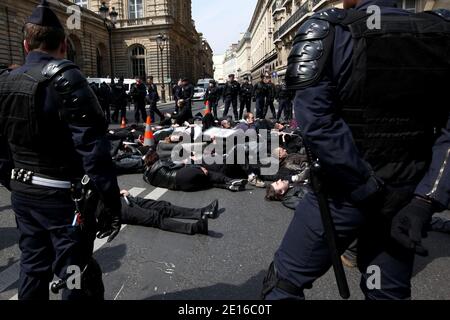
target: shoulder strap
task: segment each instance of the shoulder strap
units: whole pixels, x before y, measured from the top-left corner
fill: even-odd
[[[79,67],[72,62],[68,60],[53,60],[45,64],[39,64],[25,72],[25,73],[37,82],[44,82],[53,80],[56,76],[70,69],[79,69]]]

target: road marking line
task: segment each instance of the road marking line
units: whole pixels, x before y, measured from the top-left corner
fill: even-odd
[[[123,291],[124,287],[124,283],[121,288],[115,297],[114,300],[118,300],[117,299],[122,291]]]
[[[20,263],[16,262],[9,267],[5,270],[0,273],[0,292],[2,292],[12,285],[13,284],[18,280],[18,275],[20,271]]]
[[[20,271],[20,266],[19,262],[17,262],[1,273],[0,274],[0,279],[7,279],[0,282],[0,292],[5,290],[19,280],[18,276]],[[157,188],[144,198],[149,199],[157,200],[169,190],[166,189]],[[107,239],[96,239],[94,245],[94,253],[97,251],[107,243]],[[129,193],[134,197],[138,196],[146,190],[145,188],[130,188]],[[8,300],[18,300],[18,294],[16,294]],[[123,225],[121,229],[122,231],[128,225]]]
[[[129,193],[132,195],[130,196],[136,197],[146,190],[145,188],[133,188],[129,190]]]
[[[168,189],[157,188],[154,190],[149,194],[144,198],[147,199],[157,200],[163,196],[168,190]]]

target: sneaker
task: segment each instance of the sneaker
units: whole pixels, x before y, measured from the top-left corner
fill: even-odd
[[[249,176],[248,184],[249,182],[249,184],[254,186],[258,188],[265,188],[266,186],[265,182],[259,179],[256,175],[251,175],[253,176]]]
[[[246,179],[235,179],[237,180],[233,180],[228,183],[228,189],[231,191],[235,192],[244,191],[246,186],[248,182]]]
[[[207,217],[209,219],[217,219],[219,215],[218,212],[219,208],[219,204],[218,200],[214,200],[213,202],[204,208],[202,210],[202,215]]]

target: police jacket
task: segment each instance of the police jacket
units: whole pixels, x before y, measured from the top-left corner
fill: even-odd
[[[413,184],[417,186],[416,194],[431,199],[443,209],[450,206],[450,109],[448,93],[444,84],[449,76],[449,55],[443,47],[449,45],[449,12],[444,10],[414,14],[396,7],[396,2],[387,0],[364,0],[353,10],[328,9],[312,15],[299,29],[289,59],[286,78],[289,88],[296,90],[295,113],[305,142],[320,160],[332,190],[347,193],[354,202],[362,201],[380,190],[380,180],[391,185]],[[369,30],[366,10],[371,4],[381,7],[381,28]],[[433,58],[429,58],[429,52],[434,52]],[[405,36],[398,37],[399,32]],[[309,46],[317,42],[317,46]]]
[[[176,178],[177,172],[186,166],[183,164],[175,164],[170,160],[159,160],[151,167],[146,170],[144,174],[144,181],[151,185],[156,187],[165,188],[171,190],[177,190],[176,182]]]
[[[99,101],[102,105],[104,104],[108,104],[111,98],[111,89],[107,84],[103,82],[100,86],[99,91]]]
[[[268,97],[270,100],[274,100],[276,96],[276,88],[275,83],[274,85],[271,81],[270,83],[266,84],[267,85]]]
[[[243,99],[249,99],[252,97],[253,93],[253,86],[249,83],[247,84],[242,84],[240,90],[240,98]]]
[[[220,89],[216,86],[214,87],[210,87],[206,90],[205,99],[210,102],[212,103],[216,103],[219,101],[220,97]]]
[[[127,95],[125,86],[121,82],[117,83],[111,84],[111,104],[114,106],[122,107],[127,105],[128,95]]]
[[[140,101],[140,102],[144,101],[146,96],[147,96],[147,88],[145,84],[143,83],[139,83],[141,84],[133,84],[130,91],[130,95],[132,96],[135,101]]]
[[[160,99],[158,92],[158,90],[156,84],[152,84],[154,83],[150,84],[147,87],[148,92],[147,97],[148,102],[151,104],[157,103]]]
[[[268,95],[268,88],[266,84],[262,81],[259,81],[254,87],[253,96],[256,98],[266,98]]]
[[[227,82],[224,88],[223,92],[223,96],[224,98],[228,97],[237,98],[240,92],[240,84],[235,80],[234,80],[230,82]]]
[[[181,99],[185,100],[187,104],[191,103],[194,93],[194,87],[190,84],[185,85],[187,86],[182,86],[180,89],[179,93],[178,98]]]
[[[99,104],[86,79],[72,62],[65,60],[56,60],[46,53],[32,51],[27,57],[25,65],[5,75],[1,75],[0,88],[0,150],[8,150],[11,157],[10,167],[27,170],[51,179],[71,181],[82,178],[86,174],[91,178],[102,197],[109,206],[120,205],[118,197],[112,196],[118,194],[119,190],[112,160],[110,154],[110,144],[106,137],[107,123]],[[37,195],[53,192],[47,188],[11,181],[11,190],[15,192]]]

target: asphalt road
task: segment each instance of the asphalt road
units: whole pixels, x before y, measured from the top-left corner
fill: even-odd
[[[103,268],[107,299],[118,300],[147,299],[151,300],[170,299],[204,300],[217,299],[258,299],[263,278],[275,252],[293,215],[291,211],[276,203],[268,203],[263,200],[264,190],[248,187],[245,192],[236,193],[215,189],[193,193],[175,192],[154,188],[145,184],[141,175],[129,175],[118,177],[121,188],[131,190],[136,195],[169,201],[177,205],[191,207],[205,206],[214,199],[219,199],[222,212],[219,219],[210,221],[210,235],[186,236],[150,228],[126,226],[112,244],[97,242],[95,256]],[[413,283],[413,299],[450,299],[450,234],[431,233],[425,244],[430,250],[430,258],[417,258]],[[16,298],[18,273],[19,249],[17,244],[18,236],[7,190],[0,186],[0,300]],[[331,271],[315,284],[314,288],[306,292],[308,299],[339,299],[333,275]],[[363,299],[359,288],[359,276],[356,270],[346,269],[350,284],[353,299]],[[193,113],[204,108],[197,102]],[[162,110],[169,111],[173,106],[165,106]],[[450,214],[442,214],[449,219]]]

